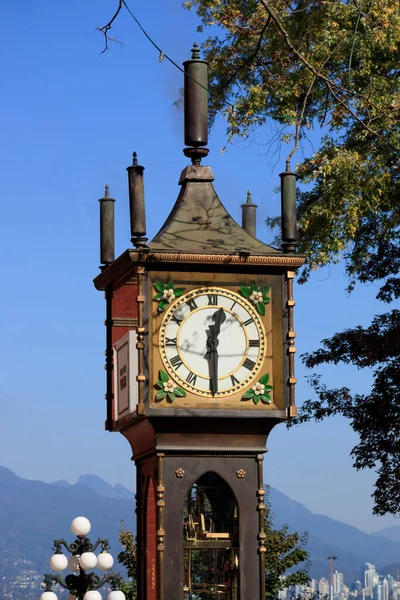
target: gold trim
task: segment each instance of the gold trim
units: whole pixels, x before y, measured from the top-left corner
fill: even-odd
[[[263,482],[263,460],[264,458],[262,454],[258,454],[256,458],[257,466],[257,477],[258,481],[257,498],[257,508],[259,516],[259,532],[257,537],[258,541],[259,565],[260,589],[260,594],[259,596],[260,600],[265,600],[266,596],[265,589],[265,560],[264,555],[266,551],[266,535],[264,529],[264,525],[265,511],[266,507],[264,503],[265,492]]]
[[[297,409],[295,406],[295,388],[296,380],[295,376],[294,357],[296,352],[295,341],[294,320],[293,309],[295,305],[295,301],[293,299],[293,277],[288,273],[286,278],[287,284],[287,296],[288,332],[287,337],[289,370],[287,383],[289,387],[289,405],[287,413],[289,417],[293,416],[297,416]]]
[[[131,327],[136,328],[138,324],[138,319],[136,318],[128,318],[118,317],[112,319],[112,326],[115,327]]]
[[[132,252],[131,257],[138,262],[152,262],[156,261],[169,262],[181,262],[202,263],[245,264],[260,265],[279,266],[297,268],[302,266],[305,262],[306,258],[298,255],[289,256],[273,255],[262,256],[258,255],[245,256],[245,254],[241,255],[204,254],[156,252],[142,253],[136,253]]]
[[[157,530],[156,534],[157,538],[157,548],[158,570],[158,596],[159,600],[164,600],[164,554],[165,548],[164,541],[165,537],[164,522],[164,508],[165,504],[164,499],[164,493],[165,489],[163,483],[163,460],[164,454],[160,452],[157,456],[158,467],[157,470],[157,500],[156,504],[157,508]]]
[[[137,297],[138,316],[137,321],[137,342],[136,346],[138,353],[138,373],[136,379],[138,383],[138,401],[137,414],[143,414],[141,410],[141,405],[144,405],[144,384],[145,380],[144,369],[145,360],[144,351],[144,303],[138,299],[144,297],[143,288],[144,267],[137,267],[137,278],[138,282],[137,287],[138,292]]]
[[[204,286],[194,289],[173,301],[164,316],[160,327],[159,340],[160,353],[163,364],[168,373],[172,373],[172,375],[179,383],[179,385],[190,392],[200,395],[205,398],[223,398],[231,395],[250,385],[255,379],[259,373],[267,352],[266,335],[263,322],[251,303],[234,291],[215,286]],[[247,378],[236,385],[217,392],[214,396],[209,392],[203,389],[194,387],[180,376],[171,364],[167,353],[165,340],[167,329],[177,309],[185,304],[188,298],[195,298],[199,296],[204,296],[211,293],[216,293],[234,301],[240,305],[249,315],[252,319],[256,327],[260,341],[260,346],[254,368]],[[233,371],[218,378],[219,380],[228,378],[239,370],[243,365],[248,356],[249,346],[248,334],[246,328],[242,322],[230,309],[223,307],[226,312],[234,315],[237,320],[241,325],[244,331],[246,339],[246,350],[242,361]],[[183,320],[178,329],[176,348],[181,361],[188,370],[203,379],[209,379],[209,377],[194,371],[187,365],[178,348],[178,342],[181,328],[188,318],[195,312],[210,308],[210,306],[198,307],[198,308],[190,312]],[[212,307],[215,308],[221,307],[220,304]]]

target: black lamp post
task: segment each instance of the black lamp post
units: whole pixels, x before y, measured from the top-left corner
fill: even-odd
[[[112,589],[108,596],[108,600],[125,600],[125,594],[119,590],[122,579],[119,574],[111,573],[100,576],[94,573],[86,573],[96,567],[102,571],[107,571],[112,568],[114,560],[108,551],[109,544],[107,539],[99,538],[93,544],[87,536],[92,526],[86,517],[76,517],[71,524],[71,531],[77,536],[76,540],[69,544],[63,539],[54,540],[54,548],[55,553],[50,559],[50,568],[60,574],[68,567],[74,574],[69,574],[64,578],[59,574],[45,574],[42,586],[45,590],[39,600],[58,600],[53,590],[53,586],[57,584],[70,592],[67,600],[102,600],[102,596],[98,590],[108,582]],[[68,558],[62,551],[62,545],[72,555]],[[97,556],[94,551],[101,545],[101,551]]]

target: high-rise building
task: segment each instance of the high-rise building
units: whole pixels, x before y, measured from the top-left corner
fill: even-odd
[[[333,574],[333,593],[336,594],[343,592],[344,586],[344,578],[343,573],[341,573],[336,570]]]
[[[373,598],[373,590],[374,586],[378,583],[378,579],[375,567],[376,566],[370,563],[365,563],[364,578],[364,583],[365,593],[366,597]]]

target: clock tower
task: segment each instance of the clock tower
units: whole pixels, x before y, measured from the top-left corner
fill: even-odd
[[[296,254],[295,175],[288,170],[281,174],[282,204],[282,247],[278,251],[255,238],[255,205],[249,196],[243,205],[243,227],[233,221],[215,192],[211,168],[200,163],[207,155],[207,63],[201,60],[195,44],[191,60],[185,61],[185,154],[192,162],[180,173],[180,192],[167,220],[150,243],[146,237],[143,171],[135,154],[128,172],[132,240],[133,247],[114,260],[114,201],[107,190],[100,202],[102,272],[95,278],[95,288],[105,292],[106,307],[107,430],[120,432],[129,442],[137,469],[138,594],[140,600],[187,600],[219,598],[223,600],[265,600],[265,556],[263,459],[268,435],[274,426],[296,415],[294,363],[293,288],[294,270],[303,264],[304,258]]]

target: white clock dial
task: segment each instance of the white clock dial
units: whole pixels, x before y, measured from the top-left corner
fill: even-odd
[[[194,290],[176,300],[165,314],[160,331],[160,346],[162,359],[166,369],[182,387],[197,394],[208,397],[220,397],[232,394],[246,387],[255,377],[260,369],[265,357],[266,347],[264,327],[258,314],[248,301],[232,291],[215,287],[207,287]]]

